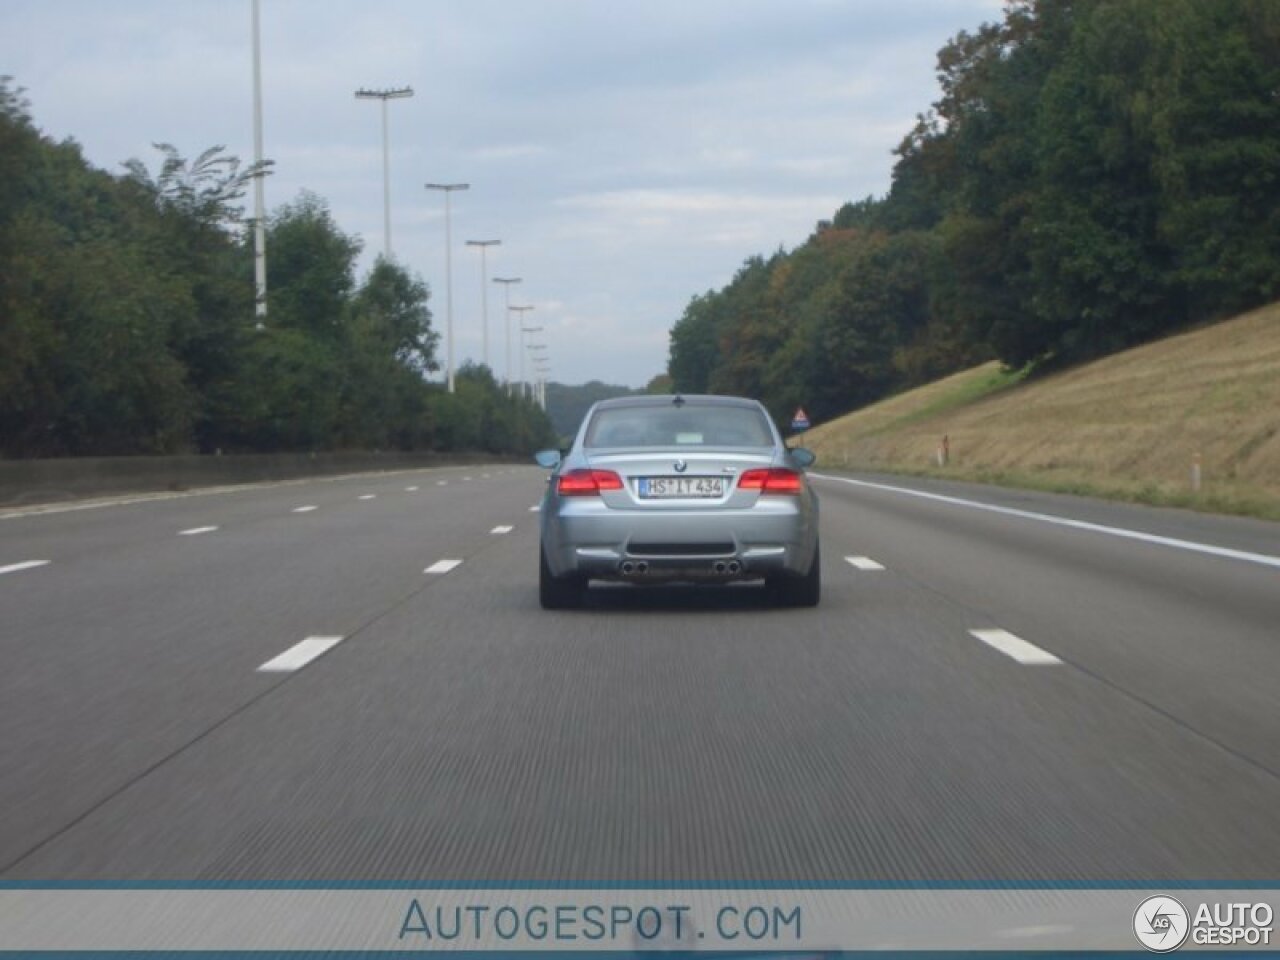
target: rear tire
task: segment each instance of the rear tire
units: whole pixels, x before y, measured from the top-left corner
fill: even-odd
[[[540,549],[539,580],[539,595],[541,607],[546,610],[576,609],[582,605],[586,588],[586,581],[578,576],[555,577],[550,570],[544,550]]]
[[[789,607],[815,607],[819,604],[821,595],[821,576],[820,547],[816,544],[809,570],[804,576],[780,578],[773,584],[774,596],[779,605]]]

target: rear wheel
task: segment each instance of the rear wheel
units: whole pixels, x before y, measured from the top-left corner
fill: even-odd
[[[583,600],[587,582],[578,576],[555,577],[550,570],[544,551],[540,549],[539,582],[539,594],[541,607],[547,610],[570,609],[581,607]]]
[[[814,607],[819,604],[821,593],[821,570],[819,545],[815,544],[814,555],[808,572],[804,576],[779,578],[771,583],[775,599],[780,605],[790,607]]]

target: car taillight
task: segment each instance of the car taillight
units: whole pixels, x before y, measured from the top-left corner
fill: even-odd
[[[560,496],[592,496],[606,490],[623,490],[622,480],[616,472],[606,470],[576,469],[560,475],[558,479],[557,491]]]
[[[741,474],[738,485],[740,489],[758,489],[762,494],[799,495],[803,488],[802,475],[795,471],[783,468],[773,468],[769,469],[754,469],[745,471]]]

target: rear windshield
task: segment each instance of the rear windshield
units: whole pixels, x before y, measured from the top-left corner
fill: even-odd
[[[588,427],[584,445],[589,448],[631,448],[684,446],[695,447],[770,447],[775,443],[766,418],[761,410],[752,407],[687,404],[680,407],[657,406],[608,408],[597,411]]]

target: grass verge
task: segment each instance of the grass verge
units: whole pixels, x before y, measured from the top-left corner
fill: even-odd
[[[1225,322],[1170,338],[1036,380],[989,363],[889,399],[811,430],[803,442],[821,456],[821,466],[939,477],[1280,520],[1280,307],[1280,303]],[[946,436],[950,454],[946,466],[938,466],[938,451]],[[1193,476],[1198,463],[1201,489],[1193,490]]]

